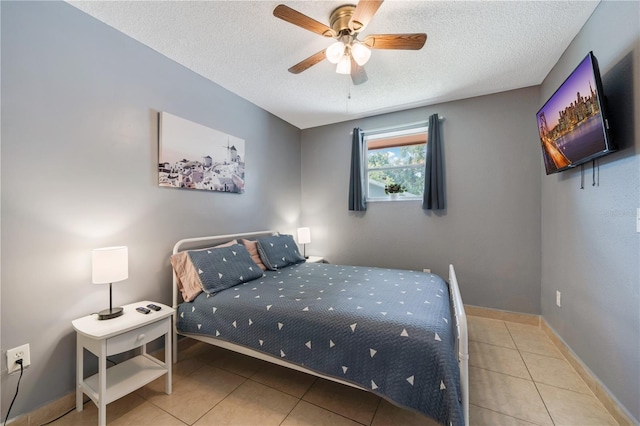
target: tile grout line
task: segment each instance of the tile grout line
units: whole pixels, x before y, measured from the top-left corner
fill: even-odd
[[[469,405],[474,405],[481,408],[509,417],[524,421],[534,425],[543,426],[536,423],[529,419],[526,419],[514,416],[515,415],[505,413],[501,411],[498,411],[494,409],[471,403]],[[521,377],[515,376],[501,372],[495,371],[481,367],[472,366],[470,367],[479,369],[489,371],[496,374],[505,376],[517,379],[532,382],[535,386],[535,382],[533,380],[529,380]],[[544,402],[541,397],[543,404],[544,406]],[[545,409],[547,409],[546,406],[545,404]]]
[[[479,341],[474,342],[485,344],[504,349],[516,350],[520,358],[526,369],[530,379],[528,379],[512,375],[507,373],[495,371],[487,368],[473,366],[473,368],[482,369],[493,373],[531,382],[535,387],[535,382],[527,365],[522,356],[522,354],[516,343],[510,330],[506,323],[508,321],[497,319],[492,319],[495,321],[499,321],[507,331],[508,335],[515,348],[516,349],[507,347]],[[513,418],[533,424],[538,424],[529,420],[520,418],[503,412],[480,406],[479,407]],[[543,404],[551,421],[555,426],[555,423],[552,418],[546,405],[536,385],[536,390]]]
[[[376,408],[374,411],[371,421],[369,422],[369,426],[371,426],[373,423],[379,410],[382,403],[382,398],[380,397],[376,406]]]
[[[551,414],[548,406],[541,394],[537,384],[533,377],[528,365],[527,364],[522,355],[522,352],[515,341],[509,327],[505,324],[509,334],[517,349],[519,355],[528,372],[532,382],[541,401],[542,402],[553,425],[556,425],[556,422]]]
[[[467,316],[472,317],[495,320],[502,320],[516,324],[531,325],[541,330],[551,341],[555,348],[559,350],[563,358],[569,363],[582,379],[598,401],[604,406],[606,411],[611,415],[618,424],[638,424],[630,413],[620,403],[613,395],[610,390],[603,388],[602,382],[573,351],[554,329],[550,325],[545,318],[540,315],[534,315],[538,317],[538,324],[533,324],[531,320],[531,315],[514,313],[517,317],[511,321],[503,318],[505,312],[494,309],[468,306],[472,308],[467,311]],[[522,315],[530,318],[524,322]]]
[[[203,361],[204,365],[203,365],[185,376],[188,377],[194,375],[200,370],[205,367],[217,369],[243,378],[244,380],[237,386],[220,400],[203,413],[202,415],[193,421],[193,423],[188,423],[178,418],[178,420],[185,424],[185,425],[190,426],[196,423],[209,413],[212,410],[225,400],[241,386],[247,382],[250,378],[233,372],[226,369],[211,366]],[[163,407],[157,407],[162,408]]]
[[[546,382],[533,379],[534,383],[556,388],[561,390],[575,393],[579,395],[588,395],[592,396],[597,399],[594,393],[588,386],[585,382],[583,378],[577,373],[571,364],[564,357],[563,359],[528,351],[522,351],[522,352],[530,354],[541,357],[543,357],[554,360],[558,360],[563,361],[567,363],[571,369],[581,381],[585,386],[589,393],[580,392],[575,390],[553,384],[547,383]],[[526,361],[525,364],[526,367]]]
[[[509,335],[512,341],[515,345],[519,356],[523,363],[530,377],[530,381],[533,383],[540,398],[552,422],[556,425],[556,421],[551,414],[548,404],[542,396],[540,386],[546,386],[563,391],[567,391],[578,396],[593,396],[599,403],[603,405],[603,409],[613,418],[600,399],[595,396],[595,392],[587,385],[584,379],[577,372],[574,366],[568,360],[561,350],[557,352],[559,356],[555,356],[545,353],[541,353],[522,349],[515,343],[514,332],[508,325],[513,322],[503,320],[488,318],[494,321],[500,321],[504,323],[507,329]],[[550,360],[563,361],[569,365],[571,369],[585,385],[589,393],[582,392],[572,389],[554,384],[550,384],[534,379],[530,367],[524,359],[524,353]],[[479,340],[472,340],[470,337],[470,341],[474,341],[479,344],[483,344],[506,349],[513,349],[508,347],[486,342]],[[489,368],[483,367],[474,367],[491,371],[495,373],[522,379],[521,377],[516,376],[500,371],[495,371]],[[532,325],[533,328],[542,330],[542,335],[549,339],[552,346],[557,349],[552,339],[539,327]],[[520,325],[519,322],[514,324]]]
[[[502,412],[475,404],[470,404],[470,405],[499,414],[507,417],[528,423],[533,425],[542,426],[537,423],[533,422],[529,420],[520,418],[515,416],[503,413]]]
[[[316,382],[321,378],[315,376],[314,380],[302,396],[298,397],[290,394],[282,390],[261,382],[256,381],[250,377],[245,379],[247,380],[243,384],[247,381],[251,381],[274,390],[295,398],[298,400],[294,406],[285,417],[280,424],[281,425],[288,417],[295,408],[302,402],[312,405],[326,411],[330,412],[343,418],[365,426],[368,426],[361,423],[356,420],[352,419],[334,411],[326,407],[321,406],[309,401],[304,400],[304,396],[308,393]],[[373,423],[373,418],[375,418],[376,409],[373,416],[372,421]],[[234,391],[229,394],[228,396]]]
[[[540,325],[541,332],[550,342],[553,347],[557,350],[561,357],[558,357],[546,354],[518,349],[519,352],[528,371],[532,378],[538,392],[555,425],[555,420],[553,419],[545,401],[540,392],[539,385],[547,386],[552,388],[582,396],[591,396],[602,406],[603,410],[607,413],[617,422],[614,416],[609,411],[601,400],[596,396],[594,391],[588,385],[582,376],[577,372],[575,368],[565,355]],[[533,379],[532,375],[527,364],[522,355],[524,352],[536,356],[554,360],[564,361],[585,386],[589,393],[580,392],[575,390],[553,384],[547,383]]]
[[[183,424],[187,426],[190,426],[190,424],[177,417],[171,413],[165,410],[164,408],[157,405],[153,402],[141,394],[137,392],[137,391],[142,389],[150,385],[150,383],[140,388],[134,392],[135,394],[141,398],[146,402],[166,413]],[[172,387],[173,389],[173,385],[172,383]]]
[[[293,397],[297,399],[297,401],[278,425],[282,425],[291,414],[296,407],[303,401],[303,398],[309,391],[316,382],[318,378],[316,377],[304,393],[299,397],[288,393],[280,389],[278,389],[268,384],[263,383],[252,379],[252,377],[256,375],[259,370],[258,370],[245,380],[250,380],[253,382],[269,388],[277,391],[289,396]],[[304,402],[308,403],[308,401],[304,401]],[[318,408],[323,408],[322,406]]]
[[[279,424],[279,426],[281,426],[291,414],[300,403],[303,400],[300,398],[299,397],[297,401],[293,406],[287,413]],[[258,383],[257,381],[256,383]]]
[[[295,398],[298,400],[292,409],[287,414],[280,424],[282,424],[295,408],[301,401],[330,412],[343,418],[365,426],[368,426],[361,423],[356,420],[349,418],[326,407],[321,406],[303,399],[319,379],[317,376],[304,393],[303,395],[299,397],[290,394],[282,390],[261,382],[251,379],[259,371],[253,372],[249,378],[232,371],[219,367],[213,367],[229,373],[237,375],[245,379],[241,384],[228,394],[194,422],[194,424],[227,398],[237,389],[248,381],[250,381],[269,388]],[[187,375],[190,376],[199,370],[199,369]],[[371,421],[373,422],[377,408]],[[188,424],[179,419],[183,423]]]
[[[303,401],[309,404],[337,415],[343,418],[362,425],[367,426],[367,425],[360,422],[356,420],[334,411],[326,407],[321,406],[308,400],[304,400],[304,396],[306,396],[314,385],[320,380],[325,380],[319,377],[315,377],[314,381],[300,398],[300,401]],[[382,398],[378,397],[379,398],[378,405],[370,423],[369,422],[369,426],[373,421],[375,419],[375,415],[379,406],[381,402],[380,402]]]
[[[521,377],[517,376],[507,373],[490,369],[490,368],[481,367],[477,366],[469,366],[471,367],[487,371],[498,374],[517,379],[529,381],[533,381],[526,378]]]
[[[363,426],[370,426],[368,425],[360,422],[344,415],[331,410],[325,407],[323,407],[312,402],[306,400],[300,399],[299,402],[304,402],[308,404],[321,409],[327,411],[340,417]],[[375,414],[374,417],[375,419]],[[373,423],[373,418],[372,421]]]
[[[515,351],[517,352],[524,364],[528,374],[532,381],[534,381],[526,365],[514,340],[506,324],[504,324],[506,329],[513,344],[515,348],[484,342],[476,340],[468,339],[471,341],[482,344],[488,345],[494,347]],[[518,378],[524,380],[528,380],[528,379],[500,371],[493,370],[489,368],[469,365],[472,367],[482,369],[511,377]],[[494,320],[499,322],[505,323],[505,321],[501,320]]]
[[[498,344],[486,342],[484,342],[480,340],[476,340],[469,338],[469,342],[474,342],[492,346],[506,349],[513,350],[517,351],[519,349],[510,347],[500,345]],[[515,342],[514,345],[515,347]]]

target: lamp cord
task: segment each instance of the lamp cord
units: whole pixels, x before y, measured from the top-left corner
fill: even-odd
[[[5,418],[4,425],[6,425],[12,408],[18,394],[20,382],[23,374],[24,369],[21,358],[20,360],[16,361],[20,366],[20,374],[16,388],[16,391],[8,410]]]

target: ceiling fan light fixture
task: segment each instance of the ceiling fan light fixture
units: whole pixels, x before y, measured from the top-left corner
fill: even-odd
[[[336,69],[336,73],[341,74],[345,74],[347,75],[351,73],[351,59],[349,55],[343,55],[340,59],[337,65]]]
[[[273,15],[277,18],[319,35],[335,38],[334,42],[321,50],[296,64],[288,69],[289,73],[298,74],[321,62],[325,59],[336,65],[336,72],[342,74],[350,74],[352,82],[357,85],[368,81],[364,66],[371,57],[371,49],[406,50],[419,50],[424,46],[427,37],[426,33],[378,34],[366,36],[363,41],[358,40],[359,33],[365,28],[376,13],[384,0],[359,0],[356,5],[352,4],[346,4],[338,7],[330,14],[330,27],[283,4],[279,4],[273,11]]]
[[[359,66],[364,66],[371,57],[371,50],[367,46],[362,43],[356,42],[351,47],[351,54],[353,58]]]
[[[345,51],[345,46],[343,42],[338,41],[328,46],[325,52],[326,57],[328,61],[334,64],[337,64],[343,56]]]

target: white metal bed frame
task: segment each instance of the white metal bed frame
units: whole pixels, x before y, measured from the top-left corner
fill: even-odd
[[[466,315],[453,265],[449,265],[449,288],[454,312],[456,331],[456,350],[460,373],[460,382],[462,398],[464,421],[465,425],[469,425],[469,421],[468,344],[468,336]],[[309,374],[318,377],[367,391],[371,390],[337,378],[321,374],[317,372],[249,348],[211,337],[186,333],[179,333],[176,326],[177,316],[173,315],[173,362],[176,363],[178,359],[178,334],[255,358]],[[277,231],[269,230],[263,231],[182,239],[174,245],[173,254],[189,249],[200,248],[240,238],[253,238],[265,235],[275,235]],[[182,300],[175,273],[173,273],[173,308],[177,309],[178,305]]]

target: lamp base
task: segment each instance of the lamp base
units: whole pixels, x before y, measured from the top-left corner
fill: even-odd
[[[123,313],[123,308],[121,307],[114,307],[116,308],[107,309],[103,310],[98,313],[98,319],[101,320],[106,320],[115,318],[121,316]]]

